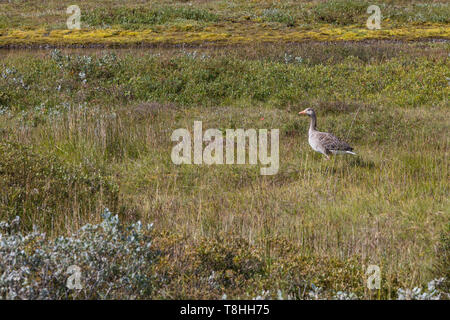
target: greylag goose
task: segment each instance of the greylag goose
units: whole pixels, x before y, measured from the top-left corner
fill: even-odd
[[[308,115],[310,118],[309,136],[308,141],[313,150],[317,152],[321,153],[329,160],[329,154],[348,154],[357,155],[352,150],[354,149],[347,143],[339,139],[333,135],[329,133],[325,132],[321,132],[316,129],[316,116],[315,112],[312,108],[308,108],[298,113],[304,115]]]

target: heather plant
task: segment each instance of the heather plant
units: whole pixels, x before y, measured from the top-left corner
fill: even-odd
[[[0,144],[0,186],[2,193],[0,200],[0,211],[3,218],[10,219],[17,215],[21,217],[22,221],[21,228],[31,230],[33,224],[37,224],[46,231],[53,233],[59,227],[72,225],[76,228],[82,225],[96,214],[101,212],[101,204],[114,208],[117,204],[118,187],[105,173],[98,170],[69,165],[53,155],[42,155],[31,147],[4,139]],[[36,119],[36,110],[31,118]],[[66,219],[71,216],[71,223]]]

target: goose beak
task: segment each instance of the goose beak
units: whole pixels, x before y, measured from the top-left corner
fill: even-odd
[[[303,111],[302,111],[297,114],[302,115],[306,114],[306,110],[305,110]]]

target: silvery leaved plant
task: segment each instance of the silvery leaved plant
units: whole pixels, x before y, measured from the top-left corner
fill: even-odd
[[[10,68],[6,67],[1,73],[0,76],[9,84],[13,85],[17,87],[18,84],[22,89],[29,90],[30,86],[24,82],[23,75],[22,75],[14,68]]]
[[[10,222],[0,222],[0,295],[0,299],[130,299],[144,297],[152,294],[154,276],[151,268],[156,256],[151,246],[151,223],[144,227],[139,221],[128,226],[122,226],[119,222],[118,216],[106,209],[102,215],[103,221],[99,224],[86,224],[74,235],[67,237],[62,236],[55,239],[48,239],[44,233],[40,233],[35,227],[31,233],[23,234],[18,231],[19,217]],[[80,289],[69,289],[68,280],[71,275],[68,271],[72,265],[79,269]]]
[[[398,297],[398,300],[435,300],[450,299],[450,294],[442,291],[439,288],[445,280],[443,277],[438,279],[434,279],[429,282],[426,289],[418,287],[414,287],[413,289],[398,289],[397,293]]]

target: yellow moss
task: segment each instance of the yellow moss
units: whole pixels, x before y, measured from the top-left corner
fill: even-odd
[[[333,27],[327,24],[312,30],[289,28],[278,30],[269,29],[261,24],[252,24],[248,25],[236,23],[232,25],[217,25],[205,27],[202,31],[191,30],[192,26],[188,24],[184,27],[174,26],[158,29],[158,33],[150,29],[136,31],[113,29],[55,30],[50,32],[44,29],[28,30],[4,30],[0,32],[0,45],[23,44],[44,44],[63,45],[93,43],[116,44],[153,43],[184,43],[208,41],[219,42],[241,43],[258,41],[267,42],[285,41],[298,42],[310,40],[321,41],[332,41],[351,40],[356,41],[368,39],[391,39],[414,40],[428,38],[450,38],[450,26],[433,24],[396,28],[392,27],[379,30],[369,30],[359,26]]]

